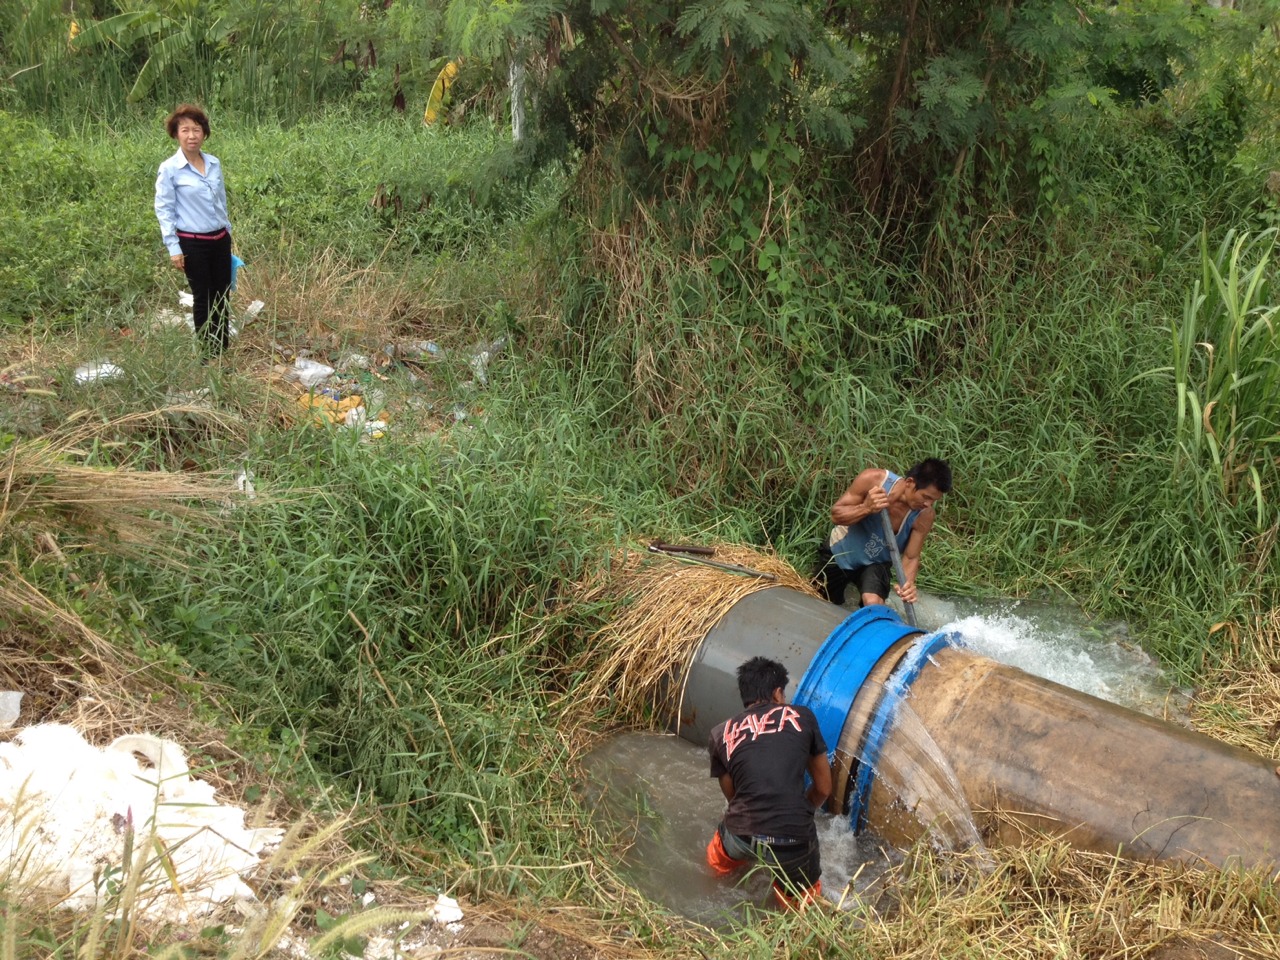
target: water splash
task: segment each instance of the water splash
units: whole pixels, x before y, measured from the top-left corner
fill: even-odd
[[[902,862],[902,853],[870,833],[855,834],[850,828],[847,817],[819,814],[816,821],[822,860],[823,897],[844,911],[851,911],[877,898],[887,873]]]
[[[578,788],[585,806],[592,811],[592,823],[608,840],[625,849],[618,864],[622,875],[648,898],[694,920],[716,926],[743,924],[754,909],[771,910],[773,902],[768,875],[758,870],[735,881],[716,878],[705,863],[705,846],[724,811],[725,801],[715,780],[710,778],[707,749],[667,735],[632,733],[616,736],[598,746],[583,760],[589,781]],[[901,855],[873,837],[854,835],[846,817],[818,814],[817,823],[823,866],[823,897],[848,910],[874,897],[885,872],[901,860]]]
[[[1151,656],[1130,640],[1124,624],[1093,625],[1076,608],[1025,603],[979,604],[970,600],[967,613],[942,628],[960,635],[963,646],[977,653],[1098,698],[1150,715],[1177,722],[1186,720],[1187,691],[1178,690]],[[964,613],[957,601],[957,613]]]
[[[619,864],[620,872],[646,896],[694,920],[717,926],[743,923],[755,908],[769,908],[769,879],[759,872],[735,884],[713,878],[704,860],[705,845],[724,810],[723,796],[709,774],[706,749],[666,735],[626,734],[603,743],[585,761],[591,782],[584,790],[584,802],[598,828],[625,849]],[[923,630],[955,633],[960,643],[975,652],[1080,691],[1155,716],[1176,720],[1181,699],[1155,661],[1130,641],[1124,625],[1093,625],[1075,607],[924,598],[915,608]],[[927,829],[929,841],[938,851],[986,852],[954,773],[907,700],[899,703],[891,731],[876,760],[876,777]],[[853,834],[847,817],[821,814],[816,818],[822,853],[824,897],[847,910],[876,899],[885,873],[902,860],[901,854],[874,836]]]
[[[907,701],[899,701],[894,709],[890,733],[877,755],[875,771],[876,779],[893,794],[901,808],[921,824],[930,843],[939,852],[985,851],[963,790],[949,762]]]

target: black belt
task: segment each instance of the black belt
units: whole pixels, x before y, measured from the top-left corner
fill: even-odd
[[[763,835],[752,835],[747,837],[740,836],[739,840],[745,844],[756,843],[765,844],[773,846],[796,846],[808,844],[809,840],[786,837],[779,837]]]

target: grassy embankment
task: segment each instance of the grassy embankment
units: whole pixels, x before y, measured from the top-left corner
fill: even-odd
[[[3,368],[20,383],[0,415],[0,436],[12,454],[71,421],[103,424],[73,455],[81,463],[141,470],[253,470],[260,500],[183,531],[180,566],[90,549],[37,557],[21,524],[11,522],[6,549],[33,583],[112,643],[152,661],[187,666],[225,687],[235,743],[293,781],[295,802],[322,783],[336,811],[358,793],[385,870],[413,872],[472,897],[586,904],[600,945],[680,953],[692,937],[626,895],[569,791],[584,732],[549,706],[583,679],[564,669],[611,610],[557,604],[618,545],[643,537],[769,544],[803,570],[829,502],[861,462],[950,458],[958,478],[926,557],[924,584],[935,591],[1072,595],[1098,615],[1127,616],[1183,679],[1218,661],[1211,625],[1237,622],[1241,647],[1265,655],[1272,634],[1252,629],[1274,606],[1271,504],[1257,511],[1238,470],[1219,485],[1203,449],[1178,469],[1178,381],[1207,398],[1196,361],[1176,370],[1172,328],[1202,267],[1193,239],[1207,216],[1215,239],[1236,220],[1221,198],[1165,196],[1156,234],[1120,213],[1013,251],[954,313],[908,270],[879,258],[870,222],[840,224],[841,259],[784,303],[720,295],[705,263],[641,245],[625,290],[593,263],[555,206],[556,182],[478,202],[463,174],[486,153],[487,132],[431,136],[410,123],[362,124],[345,115],[280,131],[220,126],[210,144],[229,172],[238,251],[249,264],[239,302],[258,296],[269,305],[220,366],[200,368],[182,331],[149,331],[146,318],[176,297],[180,279],[164,267],[149,206],[154,167],[168,149],[156,126],[60,137],[4,115]],[[742,956],[907,955],[915,948],[1008,957],[1072,946],[1079,956],[1215,930],[1237,942],[1275,936],[1274,900],[1267,885],[1116,865],[1049,846],[999,855],[997,873],[946,884],[946,870],[918,869],[898,883],[899,910],[852,924],[793,919],[702,948]],[[381,441],[314,426],[270,382],[271,364],[304,347],[326,358],[427,338],[446,348],[440,362],[389,365],[363,382],[382,391],[393,425]],[[172,403],[172,391],[205,387],[215,410],[120,423],[118,417]],[[474,344],[508,338],[484,389],[469,384]],[[103,357],[126,368],[121,380],[77,388],[70,369]],[[1266,704],[1234,719],[1240,728],[1261,727]]]

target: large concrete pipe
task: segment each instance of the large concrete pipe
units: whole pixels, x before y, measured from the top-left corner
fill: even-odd
[[[894,721],[906,700],[953,770],[985,836],[999,836],[1022,825],[1060,835],[1081,848],[1147,858],[1274,869],[1280,866],[1280,778],[1269,760],[995,662],[954,645],[955,635],[922,632],[905,625],[889,607],[868,607],[853,613],[779,586],[754,593],[736,603],[706,635],[690,667],[679,711],[679,734],[704,745],[713,726],[741,710],[734,672],[750,656],[765,655],[784,663],[793,681],[787,697],[813,709],[832,752],[835,783],[830,809],[849,815],[854,830],[867,826],[891,840],[913,840],[924,830],[876,774],[876,762],[903,732]]]

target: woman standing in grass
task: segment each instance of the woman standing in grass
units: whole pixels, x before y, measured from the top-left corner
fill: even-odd
[[[231,239],[225,185],[219,160],[200,149],[211,131],[207,114],[196,105],[182,104],[165,120],[168,135],[177,141],[180,149],[160,165],[155,188],[155,212],[174,268],[185,271],[194,299],[193,317],[195,328],[210,354],[217,356],[227,347],[229,334],[229,296],[232,279]]]

